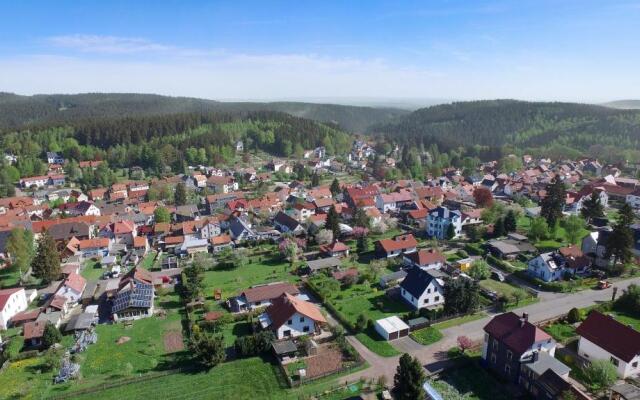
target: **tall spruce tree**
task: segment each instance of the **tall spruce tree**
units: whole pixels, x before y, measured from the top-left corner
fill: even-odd
[[[340,236],[339,216],[334,205],[328,211],[325,225],[325,229],[330,229],[333,233],[334,240],[337,240]]]
[[[595,218],[604,217],[604,208],[602,204],[599,195],[598,197],[595,192],[584,201],[581,210],[581,215],[589,224]]]
[[[564,184],[558,175],[556,175],[551,183],[546,186],[546,195],[541,203],[541,210],[540,215],[545,218],[550,228],[555,227],[557,222],[560,220],[566,199],[566,190]]]
[[[513,210],[509,210],[506,215],[504,219],[504,230],[508,233],[515,232],[517,228],[517,220],[515,212]]]
[[[393,391],[397,400],[417,400],[425,398],[425,393],[422,385],[426,378],[422,367],[419,361],[415,358],[406,353],[400,357],[400,358],[394,379],[394,386]]]
[[[181,182],[176,185],[174,201],[175,201],[175,204],[179,206],[184,205],[187,203],[187,194],[186,185],[182,182]]]
[[[61,274],[60,260],[60,256],[56,248],[55,242],[53,238],[49,233],[44,231],[38,241],[37,251],[32,263],[32,275],[40,279],[47,284],[59,278]]]
[[[335,177],[330,186],[330,190],[334,198],[339,194],[341,193],[340,185],[338,179],[336,178]]]

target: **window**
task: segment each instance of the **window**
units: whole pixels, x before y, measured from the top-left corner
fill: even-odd
[[[429,299],[427,298],[424,299],[424,304],[428,304],[429,303]]]
[[[428,288],[427,291],[427,293],[431,293],[431,288]]]
[[[287,325],[291,325],[292,324],[292,320],[290,319],[287,321]]]
[[[619,364],[619,363],[618,359],[617,359],[613,357],[611,357],[610,361],[613,362],[611,363],[617,367]]]
[[[513,354],[509,349],[507,352],[507,359],[508,361],[512,361],[513,355]]]
[[[637,368],[638,366],[638,362],[636,362],[638,361],[634,362],[630,365],[632,365],[632,368]]]
[[[304,322],[305,321],[305,317],[303,316],[299,318],[299,322]]]
[[[304,326],[303,331],[304,332],[309,332],[310,329],[309,326]]]
[[[285,330],[284,332],[283,330],[283,334],[286,338],[287,337],[291,336],[291,331],[289,330]]]
[[[437,302],[439,301],[440,297],[439,296],[435,296],[434,301]]]

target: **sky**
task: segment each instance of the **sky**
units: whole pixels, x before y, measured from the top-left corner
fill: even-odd
[[[0,2],[0,91],[22,94],[100,92],[134,92],[221,99],[329,99],[348,98],[371,99],[447,99],[464,100],[498,98],[599,102],[640,97],[640,0],[400,1],[263,1],[115,1],[19,1]]]

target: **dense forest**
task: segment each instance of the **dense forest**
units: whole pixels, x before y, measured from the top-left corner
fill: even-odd
[[[630,110],[620,110],[587,104],[527,102],[511,100],[462,102],[435,106],[418,110],[389,123],[375,125],[370,128],[369,133],[387,136],[401,142],[416,144],[437,144],[443,150],[476,145],[490,148],[484,155],[495,159],[505,152],[526,151],[555,158],[573,157],[589,155],[613,162],[625,160],[640,162],[640,111]]]
[[[17,156],[17,162],[11,166],[5,161],[0,170],[0,187],[5,188],[22,177],[46,173],[45,152],[57,151],[70,162],[64,168],[71,180],[83,176],[85,186],[106,185],[113,181],[112,169],[138,167],[153,175],[185,172],[188,165],[206,164],[215,166],[230,165],[236,157],[236,140],[242,140],[246,152],[262,151],[282,157],[296,156],[301,158],[304,150],[324,145],[329,155],[344,154],[350,147],[352,140],[351,135],[334,127],[282,113],[267,111],[241,113],[193,113],[147,116],[79,120],[61,126],[51,123],[0,134],[0,152]],[[95,171],[79,171],[79,160],[101,160],[106,162]]]
[[[69,95],[45,95],[21,96],[9,93],[0,93],[0,128],[20,129],[30,125],[49,124],[62,124],[90,118],[132,117],[187,113],[276,111],[335,125],[345,130],[353,132],[363,132],[372,124],[387,122],[396,117],[407,114],[408,111],[390,108],[381,108],[289,102],[258,103],[254,102],[221,102],[202,99],[141,94],[111,93],[100,94],[96,93]]]

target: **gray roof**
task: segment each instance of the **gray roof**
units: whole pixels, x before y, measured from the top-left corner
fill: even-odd
[[[95,319],[94,315],[86,313],[82,313],[71,317],[65,328],[65,332],[70,331],[81,330],[85,330],[90,328]]]
[[[385,284],[395,281],[403,279],[407,276],[407,272],[403,270],[400,270],[381,277],[379,280]]]
[[[538,359],[532,363],[528,363],[526,366],[539,376],[549,369],[553,370],[558,376],[563,376],[569,373],[571,369],[567,366],[555,358],[551,356],[545,351],[538,351]]]
[[[327,268],[334,268],[340,266],[340,259],[333,257],[325,258],[309,261],[307,262],[307,266],[313,271],[315,271]]]
[[[276,354],[281,355],[279,354],[284,354],[293,353],[297,351],[297,347],[293,341],[289,340],[284,341],[272,342],[272,346]]]
[[[625,400],[640,400],[640,388],[628,383],[622,383],[612,387],[611,390],[616,393],[622,395]]]

